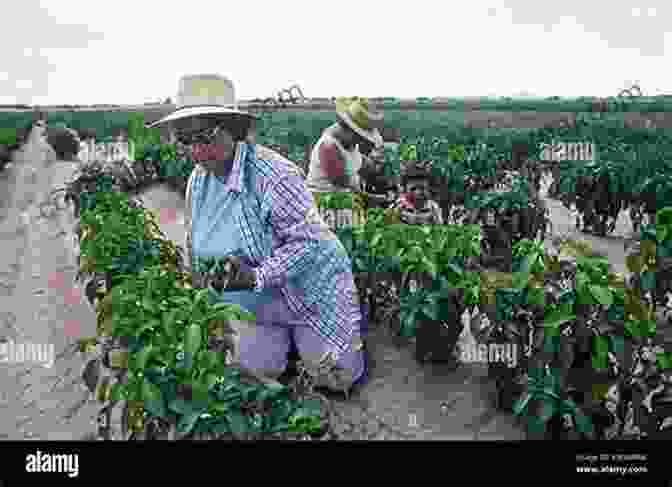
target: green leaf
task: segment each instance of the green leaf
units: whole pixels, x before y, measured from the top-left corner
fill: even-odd
[[[447,265],[448,269],[457,274],[460,276],[463,274],[463,269],[459,266],[456,264],[452,262],[449,262]]]
[[[142,307],[146,310],[154,314],[158,312],[158,308],[155,302],[150,299],[151,298],[145,297],[142,301]]]
[[[274,383],[270,383],[265,385],[265,389],[269,391],[272,395],[274,395],[287,391],[287,387],[284,385],[278,382]]]
[[[138,370],[142,371],[146,369],[149,358],[153,354],[155,350],[153,346],[149,344],[136,353],[135,358],[135,365]]]
[[[209,350],[201,350],[201,359],[200,361],[204,370],[214,370],[220,365],[224,363],[223,358],[221,353]]]
[[[605,370],[608,366],[608,362],[609,342],[607,337],[601,336],[594,336],[594,354],[592,358],[592,362],[593,366],[596,370]]]
[[[530,256],[525,256],[522,260],[520,270],[521,273],[525,274],[529,274],[531,267],[532,262]]]
[[[415,312],[411,311],[406,313],[402,315],[401,320],[401,326],[399,334],[403,337],[410,337],[414,335],[416,330],[415,316]]]
[[[581,433],[588,434],[594,434],[594,428],[591,419],[588,415],[582,414],[584,413],[576,409],[576,413],[574,415],[574,419],[576,426],[577,431]]]
[[[568,413],[573,415],[577,410],[577,406],[575,402],[571,399],[564,399],[561,403],[559,410],[560,413],[563,414]]]
[[[198,421],[200,416],[203,414],[203,411],[195,411],[187,414],[183,415],[178,423],[177,428],[178,432],[185,434],[191,432]]]
[[[528,289],[527,296],[527,300],[529,304],[543,306],[545,303],[545,293],[543,288],[537,287],[532,287]]]
[[[227,402],[222,402],[218,401],[213,403],[210,406],[212,410],[216,412],[223,413],[228,412],[231,408],[230,404]]]
[[[544,336],[544,343],[543,348],[547,353],[555,354],[559,352],[560,348],[560,338],[559,334],[546,333]],[[552,329],[555,331],[558,329]]]
[[[307,399],[302,401],[300,409],[295,414],[296,416],[315,417],[319,417],[322,412],[322,403],[319,399]]]
[[[672,353],[657,353],[656,355],[658,367],[663,370],[667,370],[672,369]]]
[[[426,257],[423,257],[421,261],[421,262],[425,267],[426,270],[434,276],[438,273],[438,269],[436,263],[432,260]]]
[[[382,238],[382,234],[378,233],[379,234],[374,235],[370,242],[370,246],[371,248],[375,248],[379,243]]]
[[[244,415],[237,411],[230,411],[225,416],[229,425],[231,431],[234,435],[239,436],[243,435],[249,431],[249,426],[248,419]]]
[[[655,272],[646,271],[641,274],[641,285],[644,291],[649,291],[655,289]]]
[[[542,394],[557,401],[561,400],[560,396],[558,393],[558,388],[557,384],[551,384],[553,385],[548,385],[543,388],[542,390]]]
[[[185,415],[190,414],[196,411],[196,409],[192,403],[185,400],[181,398],[177,398],[170,402],[168,406],[169,410],[179,414],[180,415]]]
[[[161,417],[166,417],[166,411],[165,402],[162,396],[162,393],[159,387],[145,379],[144,378],[142,385],[142,397],[144,402],[144,406],[147,411],[154,416]]]
[[[597,301],[600,304],[606,306],[611,306],[613,303],[613,296],[611,291],[607,288],[600,286],[594,285],[590,285],[589,289],[592,295]]]
[[[542,422],[546,423],[557,413],[558,409],[557,400],[550,398],[545,398],[541,403],[539,411],[539,418]]]
[[[175,331],[176,323],[180,309],[176,308],[162,315],[162,328],[166,336],[170,337],[173,341],[177,339]]]
[[[524,289],[528,285],[530,278],[530,274],[527,272],[515,272],[512,276],[512,286],[517,289]]]
[[[576,315],[569,313],[565,308],[560,308],[547,315],[541,325],[546,328],[557,329],[562,325],[566,323],[570,322],[576,319]]]
[[[167,300],[176,306],[175,311],[177,313],[178,313],[180,308],[189,308],[193,305],[192,300],[185,296],[180,296],[176,297],[172,297]]]
[[[229,424],[226,419],[227,418],[222,418],[221,420],[211,425],[210,426],[209,431],[213,433],[219,434],[230,433],[231,431]]]
[[[184,336],[184,349],[185,357],[189,356],[188,360],[192,361],[195,357],[201,346],[202,335],[200,326],[197,324],[191,324],[186,328]],[[190,366],[186,367],[190,369]]]
[[[515,415],[520,415],[527,407],[529,403],[532,398],[532,396],[529,392],[516,401],[515,405],[514,403],[513,411]]]
[[[425,315],[426,316],[435,321],[439,319],[438,316],[438,307],[435,303],[431,303],[422,307],[422,310]]]
[[[113,401],[119,401],[123,399],[124,391],[124,384],[118,382],[114,384],[113,384],[111,388],[110,395],[110,399]]]
[[[142,335],[147,331],[149,331],[153,330],[161,324],[159,320],[158,319],[154,319],[144,323],[143,325],[139,326],[135,333],[135,337],[140,337]]]

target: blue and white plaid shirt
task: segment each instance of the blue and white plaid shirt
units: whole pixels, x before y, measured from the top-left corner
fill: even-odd
[[[336,356],[353,347],[353,333],[355,325],[361,318],[358,294],[354,284],[351,262],[343,246],[319,215],[314,199],[306,188],[302,172],[295,164],[263,146],[238,143],[232,169],[221,196],[221,201],[225,206],[232,198],[244,198],[232,220],[237,224],[228,231],[239,231],[245,244],[244,257],[251,262],[257,276],[257,291],[270,287],[280,287],[290,309],[299,316],[332,346]],[[186,219],[188,263],[198,257],[193,254],[191,220],[195,221],[202,206],[207,178],[216,177],[198,165],[190,176],[186,197],[188,207]],[[212,227],[203,231],[212,231],[217,222],[212,222]],[[209,200],[208,205],[218,204]]]

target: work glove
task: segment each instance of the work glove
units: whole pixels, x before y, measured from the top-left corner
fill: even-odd
[[[239,290],[254,289],[256,282],[256,275],[254,271],[242,268],[240,258],[233,256],[226,256],[222,264],[223,266],[223,271],[216,274],[211,281],[213,288],[220,292],[225,289],[228,290]]]

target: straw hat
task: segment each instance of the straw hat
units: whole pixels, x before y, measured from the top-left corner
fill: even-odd
[[[369,110],[369,102],[364,98],[355,97],[353,98],[339,98],[335,101],[337,117],[351,129],[360,136],[373,144],[377,148],[383,146],[383,139],[375,125],[379,123],[383,118],[383,114]]]
[[[202,74],[198,75],[187,75],[180,78],[179,89],[176,100],[177,110],[148,126],[153,127],[189,117],[205,115],[227,117],[227,116],[258,118],[253,114],[239,110],[235,97],[234,85],[228,78],[215,74]]]

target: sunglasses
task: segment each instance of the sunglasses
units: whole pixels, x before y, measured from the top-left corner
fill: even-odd
[[[203,144],[211,142],[220,132],[223,128],[219,125],[196,129],[186,128],[178,128],[175,134],[177,139],[180,143],[188,145],[193,144]]]

